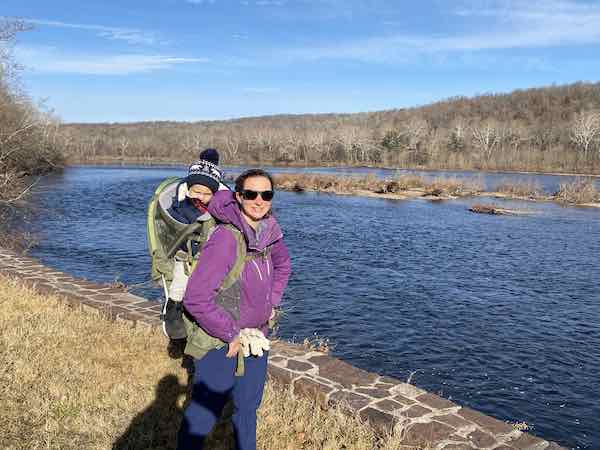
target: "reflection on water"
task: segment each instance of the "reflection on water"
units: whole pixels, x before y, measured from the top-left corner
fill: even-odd
[[[600,400],[596,387],[600,364],[600,291],[597,281],[600,270],[600,211],[554,205],[494,200],[501,206],[531,211],[526,217],[476,215],[467,212],[471,199],[438,203],[368,199],[311,193],[299,194],[280,192],[277,197],[276,212],[284,230],[295,270],[285,297],[287,311],[279,333],[285,338],[301,340],[316,334],[333,342],[334,354],[358,366],[406,380],[412,372],[416,385],[505,420],[528,422],[535,434],[577,448],[600,448]],[[46,179],[35,201],[40,207],[32,225],[41,243],[32,253],[51,266],[97,281],[122,280],[144,295],[159,299],[162,291],[145,283],[149,278],[149,258],[146,251],[145,208],[155,186],[167,176],[183,174],[182,168],[85,168],[68,169],[64,174]]]

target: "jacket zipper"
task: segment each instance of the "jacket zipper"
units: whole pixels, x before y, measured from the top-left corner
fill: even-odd
[[[258,265],[255,260],[252,260],[252,261],[254,264],[258,272],[260,280],[263,281],[263,279],[262,274]]]

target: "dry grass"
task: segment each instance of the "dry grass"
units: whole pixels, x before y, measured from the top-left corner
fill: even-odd
[[[454,177],[436,177],[424,187],[427,192],[435,193],[436,192],[456,196],[469,195],[475,192],[481,192],[483,189],[483,185],[481,180],[475,178],[466,180]]]
[[[386,183],[372,175],[364,177],[352,176],[340,176],[313,174],[286,173],[275,175],[275,184],[278,189],[295,191],[299,192],[307,190],[349,193],[360,190],[375,191]]]
[[[55,301],[54,297],[40,296],[10,279],[0,276],[0,440],[4,449],[173,449],[181,412],[187,393],[188,376],[180,361],[167,356],[165,339],[160,335],[149,331],[136,330],[73,310]],[[260,449],[390,449],[399,447],[394,438],[379,440],[370,428],[345,415],[338,409],[320,410],[311,400],[295,398],[288,392],[270,382],[267,387],[263,404],[259,412],[258,440]],[[215,435],[212,448],[225,449],[232,443],[225,425]]]
[[[409,174],[400,174],[392,180],[384,180],[372,175],[361,177],[290,173],[275,175],[275,182],[278,189],[300,192],[305,191],[320,191],[346,194],[351,193],[370,192],[384,194],[398,194],[410,190],[421,190],[423,194],[436,195],[447,195],[460,196],[482,191],[483,187],[481,180],[476,178],[466,180],[453,177],[437,177],[431,180],[419,175]]]
[[[498,192],[518,197],[535,198],[543,195],[543,190],[538,181],[532,180],[526,181],[504,180],[495,188]]]
[[[416,175],[398,175],[392,182],[396,182],[400,190],[405,190],[424,187],[426,183],[423,177]]]
[[[556,195],[557,200],[564,203],[577,204],[600,202],[600,194],[596,188],[595,179],[589,178],[579,178],[571,183],[561,183],[557,194]]]
[[[333,346],[328,338],[324,338],[319,336],[315,333],[312,338],[305,338],[301,344],[303,348],[307,351],[316,351],[327,354],[331,352]]]

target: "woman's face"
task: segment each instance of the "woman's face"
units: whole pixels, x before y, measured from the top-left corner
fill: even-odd
[[[188,191],[188,196],[191,198],[195,198],[200,200],[203,204],[208,205],[208,204],[212,198],[213,194],[211,190],[207,187],[203,185],[195,184],[190,187]]]
[[[271,208],[272,200],[266,201],[262,195],[258,195],[252,200],[245,198],[243,194],[238,192],[236,193],[236,197],[241,206],[242,213],[250,220],[256,222],[265,217]],[[252,191],[262,193],[266,191],[272,191],[272,186],[268,178],[261,176],[254,176],[246,179],[243,187],[244,191]]]

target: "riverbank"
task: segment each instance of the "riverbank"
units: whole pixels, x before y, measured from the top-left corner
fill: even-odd
[[[0,275],[0,326],[2,330],[0,358],[0,389],[3,417],[0,427],[3,445],[11,449],[51,448],[70,449],[90,448],[105,449],[174,449],[183,405],[189,393],[188,373],[180,360],[168,357],[165,339],[157,333],[105,320],[70,308],[60,303],[56,295],[41,295],[14,280]],[[272,380],[267,385],[264,402],[259,411],[258,440],[259,448],[272,449],[321,448],[326,449],[398,449],[398,443],[394,438],[380,439],[368,425],[347,416],[334,407],[326,411],[316,407],[309,399],[294,396]],[[214,449],[228,449],[232,434],[227,426],[221,426],[213,436]]]
[[[332,193],[339,195],[354,195],[366,197],[402,200],[420,198],[433,201],[448,200],[467,197],[487,197],[531,201],[551,201],[571,206],[600,207],[600,195],[592,179],[580,179],[570,183],[561,183],[560,188],[556,193],[550,195],[545,193],[534,183],[505,183],[498,186],[496,191],[485,191],[481,180],[477,178],[438,177],[430,179],[417,175],[401,175],[391,180],[380,179],[373,176],[359,177],[347,177],[313,174],[286,173],[274,175],[278,189],[297,192],[307,191]]]

